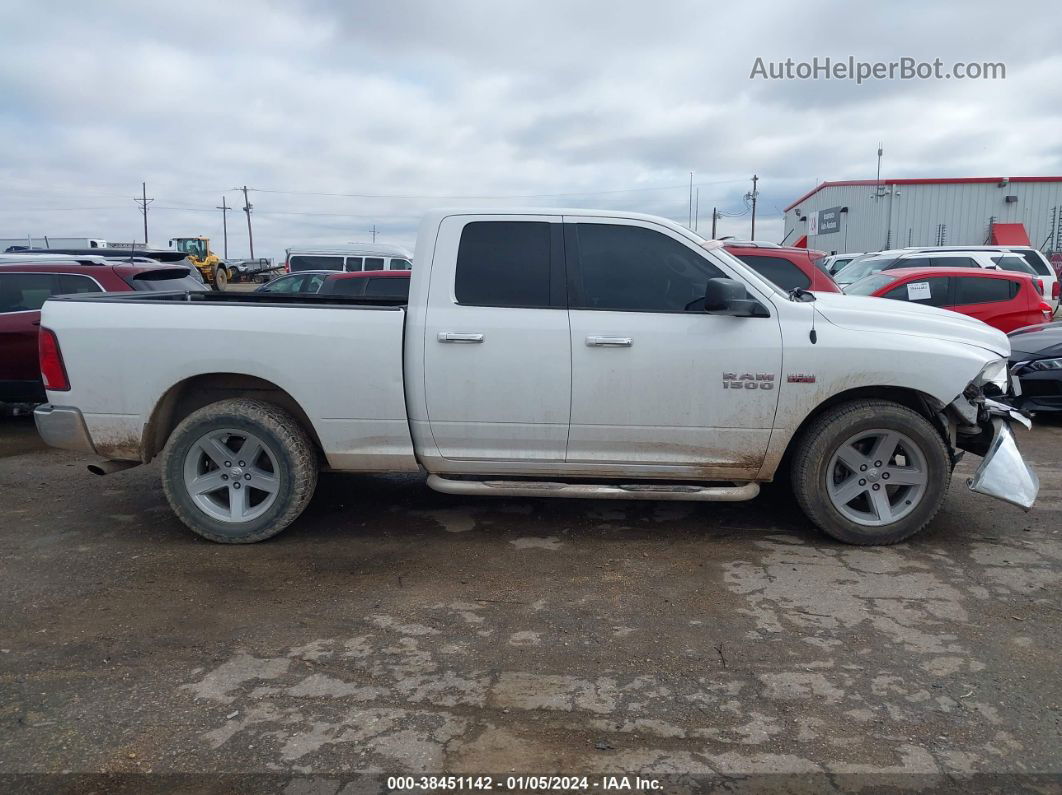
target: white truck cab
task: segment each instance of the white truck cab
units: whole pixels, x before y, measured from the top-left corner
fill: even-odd
[[[981,322],[943,310],[838,294],[784,293],[720,247],[663,218],[613,211],[459,209],[428,212],[420,226],[408,301],[217,293],[63,298],[44,304],[42,366],[50,402],[35,414],[46,442],[104,456],[103,471],[163,457],[163,486],[176,514],[195,531],[211,540],[242,543],[271,537],[295,520],[312,495],[318,470],[426,472],[429,486],[447,493],[713,501],[750,499],[783,468],[791,477],[797,500],[813,523],[840,540],[863,544],[899,542],[926,525],[942,504],[954,464],[965,449],[986,457],[973,488],[1028,507],[1037,493],[1036,475],[1021,461],[1008,423],[1026,419],[1006,405],[1008,340]],[[221,334],[228,354],[207,343]]]

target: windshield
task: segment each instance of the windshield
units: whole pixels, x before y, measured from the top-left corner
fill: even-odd
[[[834,279],[840,284],[851,284],[868,275],[881,271],[896,261],[897,257],[869,257],[854,260],[836,274]]]
[[[845,286],[843,292],[849,295],[857,295],[870,296],[881,288],[894,282],[895,278],[882,272],[865,277]]]
[[[164,269],[143,272],[125,280],[136,291],[185,291],[198,292],[207,291],[211,289],[193,277],[188,269],[173,267]]]

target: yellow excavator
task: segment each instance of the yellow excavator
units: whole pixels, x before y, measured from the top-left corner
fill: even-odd
[[[169,240],[169,246],[187,255],[190,261],[201,273],[205,282],[220,290],[224,290],[230,280],[231,274],[229,269],[223,260],[210,250],[210,238],[200,237],[178,237]]]

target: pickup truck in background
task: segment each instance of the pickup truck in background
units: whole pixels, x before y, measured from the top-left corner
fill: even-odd
[[[101,473],[162,457],[162,486],[175,513],[195,532],[216,542],[247,543],[271,537],[296,520],[313,494],[319,468],[352,472],[426,472],[430,487],[449,494],[722,501],[751,500],[764,482],[785,474],[810,521],[839,541],[888,545],[924,528],[944,501],[955,463],[965,450],[984,457],[970,488],[1029,508],[1039,483],[1019,454],[1009,423],[1028,420],[1007,405],[1009,341],[1002,333],[954,312],[874,298],[782,290],[712,242],[665,219],[637,214],[578,210],[453,210],[429,212],[420,225],[408,299],[203,293],[92,295],[48,299],[42,313],[41,364],[50,403],[37,409],[36,422],[45,442],[109,459],[94,468]]]

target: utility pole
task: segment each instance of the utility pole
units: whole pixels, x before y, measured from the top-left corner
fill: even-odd
[[[148,247],[148,204],[155,199],[146,197],[146,182],[142,182],[142,197],[134,197],[134,201],[138,206],[143,215],[144,247]]]
[[[699,226],[699,186],[696,190],[694,209],[694,219],[693,228],[696,232]]]
[[[694,172],[690,171],[689,205],[689,217],[688,228],[692,229],[693,225],[693,182]]]
[[[721,219],[722,215],[718,212],[717,207],[713,207],[712,216],[712,226],[711,239],[717,239],[716,228],[716,222]]]
[[[375,223],[373,225],[371,231],[373,245],[374,243],[375,245],[377,232]]]
[[[752,190],[744,196],[746,200],[751,200],[751,239],[755,241],[756,208],[758,196],[757,186],[758,176],[754,174],[752,178]]]
[[[215,208],[222,210],[223,220],[224,259],[228,260],[227,235],[227,212],[233,208],[228,207],[226,203],[226,198],[223,194],[222,201],[222,205]]]
[[[246,213],[248,233],[250,258],[254,260],[253,241],[253,236],[251,220],[251,211],[253,207],[248,198],[248,188],[246,185],[241,188],[235,188],[235,190],[242,190],[245,200],[245,204],[242,209]]]

